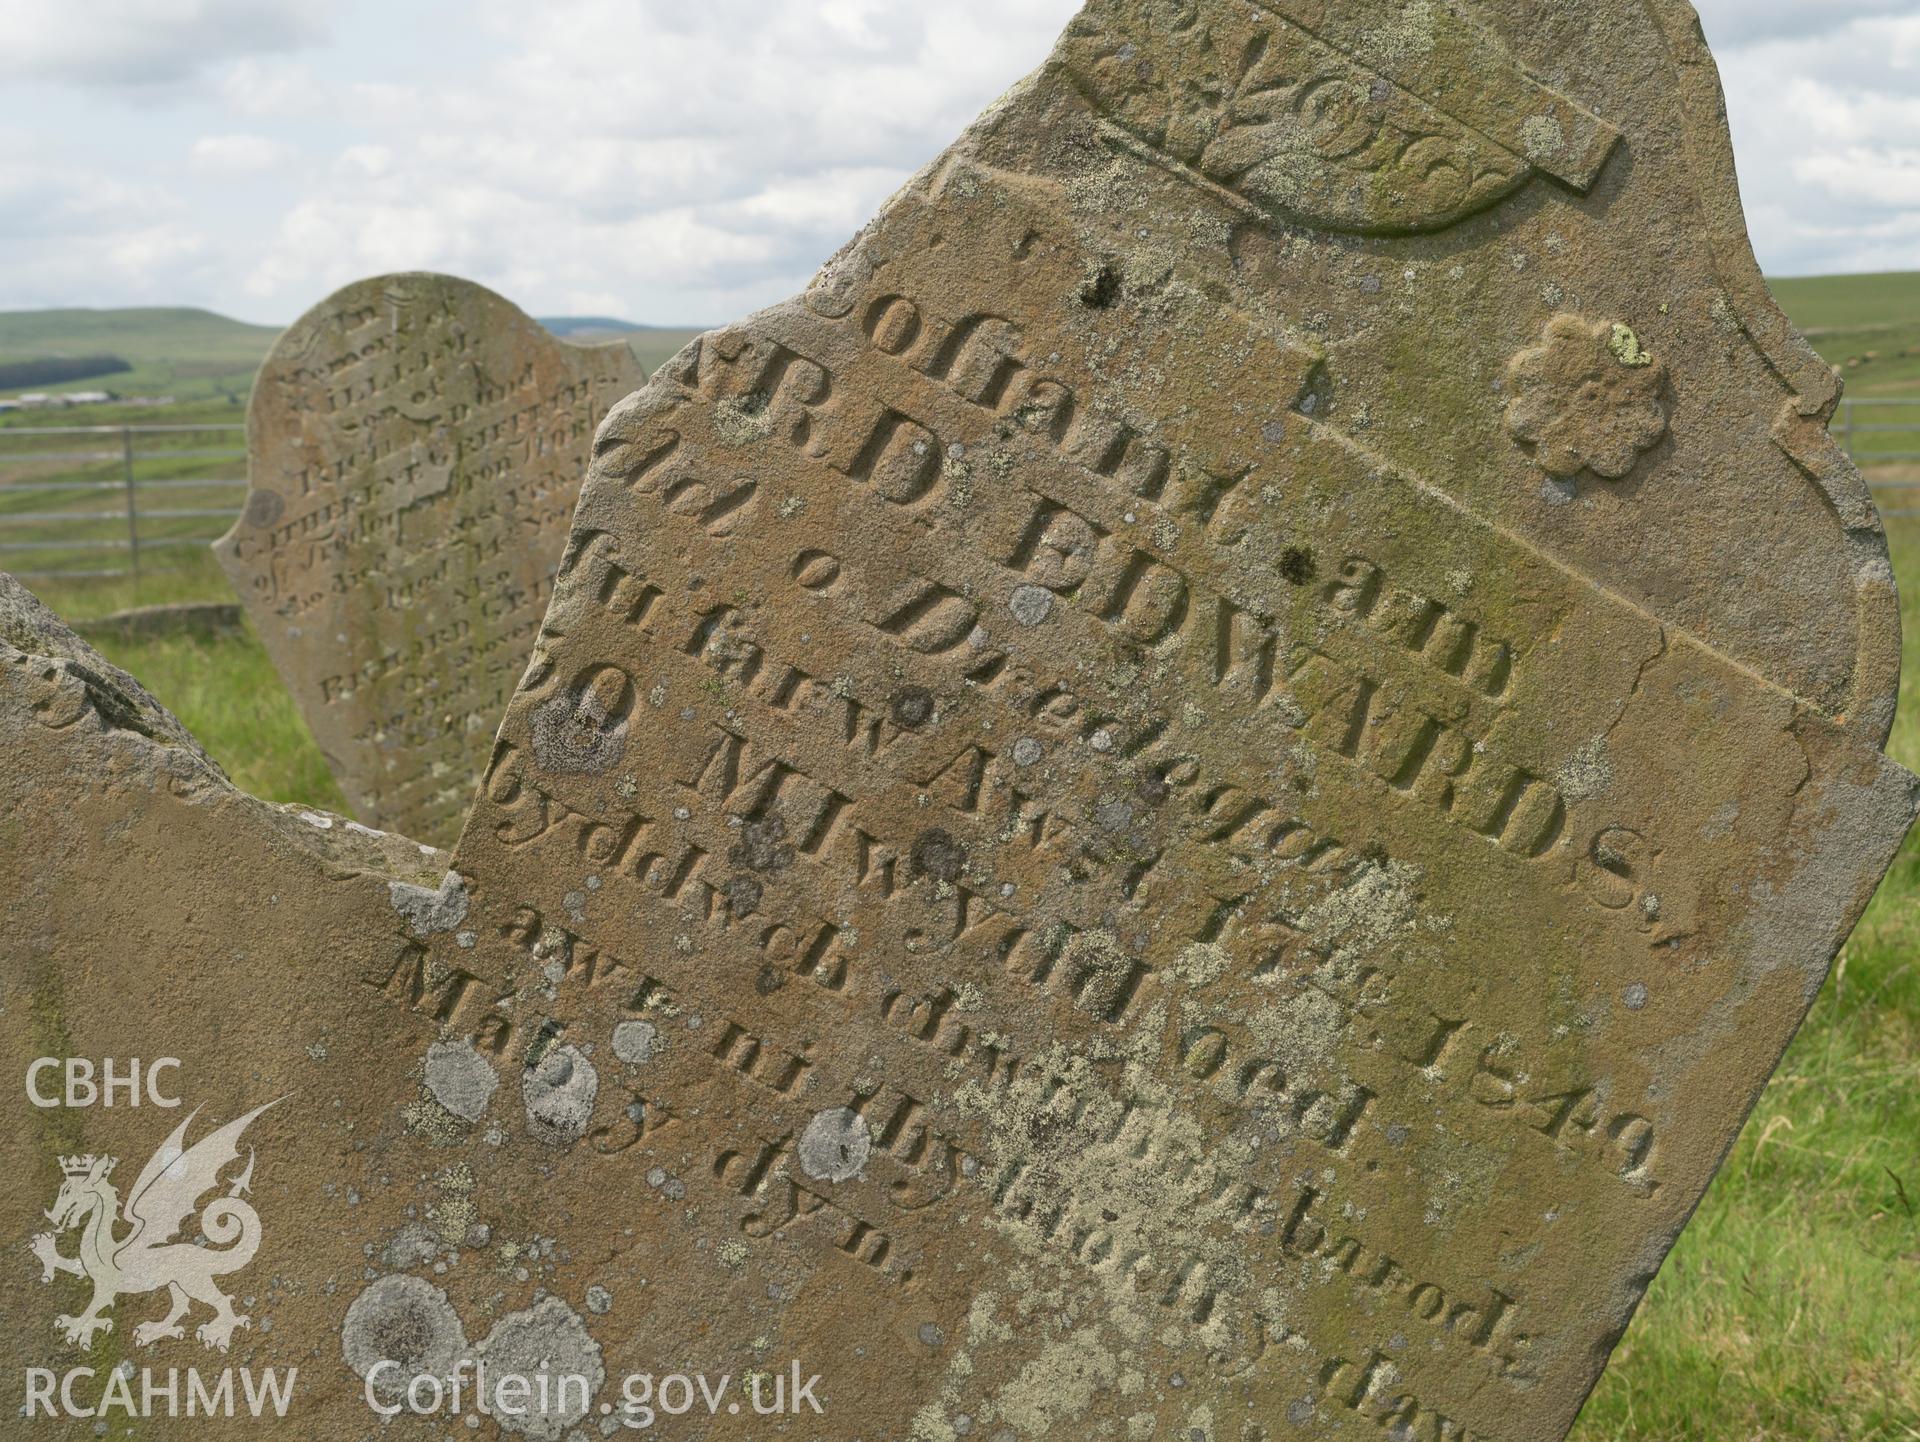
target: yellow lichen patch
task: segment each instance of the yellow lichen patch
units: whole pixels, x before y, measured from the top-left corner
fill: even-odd
[[[1654,363],[1652,355],[1644,350],[1636,333],[1624,323],[1616,323],[1612,326],[1609,348],[1621,364],[1635,368],[1649,367]]]

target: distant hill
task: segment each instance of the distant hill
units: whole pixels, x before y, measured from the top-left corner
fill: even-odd
[[[1828,276],[1770,278],[1769,285],[1779,302],[1811,338],[1826,330],[1865,328],[1884,324],[1920,320],[1920,271]]]
[[[572,344],[592,345],[624,340],[650,375],[688,343],[704,332],[704,328],[665,328],[639,324],[609,317],[538,317],[538,322],[551,333]]]
[[[617,334],[654,329],[640,324],[609,317],[536,317],[538,323],[560,338],[571,339],[578,334],[586,332]]]
[[[280,331],[276,327],[245,324],[200,308],[129,308],[125,309],[70,309],[0,312],[0,358],[79,357],[109,353],[134,363],[157,362],[257,366]]]
[[[0,312],[0,366],[58,358],[77,361],[105,354],[124,359],[130,367],[107,381],[74,379],[42,385],[17,384],[7,389],[44,389],[52,392],[107,389],[124,396],[168,396],[181,403],[237,412],[243,404],[259,365],[280,331],[277,327],[250,325],[198,308],[127,308],[123,309],[70,309]],[[85,413],[67,412],[63,424],[113,419],[96,406]]]

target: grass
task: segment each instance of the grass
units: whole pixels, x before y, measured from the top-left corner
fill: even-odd
[[[1812,339],[1819,340],[1831,332],[1866,329],[1905,317],[1906,322],[1920,324],[1920,271],[1912,272],[1806,277],[1776,277],[1768,282],[1778,302]]]
[[[1909,842],[1724,1169],[1661,1273],[1574,1433],[1574,1442],[1920,1442],[1920,960],[1920,843]],[[99,649],[139,677],[180,716],[241,786],[261,796],[344,809],[344,803],[258,641],[251,636],[103,642]],[[1854,394],[1920,394],[1920,359],[1898,352],[1920,344],[1920,275],[1779,282],[1781,300],[1829,358],[1846,369]],[[179,573],[131,580],[40,582],[35,587],[61,613],[78,620],[136,604],[231,597],[209,554],[181,555]],[[1890,749],[1897,760],[1920,771],[1920,518],[1888,520],[1905,605],[1909,650],[1900,723]],[[651,369],[691,334],[653,331],[637,338],[661,350]],[[128,354],[128,346],[89,334],[74,344]],[[222,407],[217,398],[185,413],[202,420]],[[1882,475],[1920,481],[1917,468]],[[0,317],[0,355],[9,349]]]
[[[1920,423],[1920,272],[1896,274],[1783,279],[1770,282],[1778,300],[1829,363],[1843,371],[1851,395],[1873,398],[1912,398],[1917,405],[1899,418],[1903,424]],[[1908,437],[1901,450],[1920,450],[1920,437]]]
[[[69,622],[78,623],[101,618],[126,609],[181,603],[225,603],[235,601],[233,590],[209,548],[198,548],[175,557],[169,570],[145,573],[139,578],[42,579],[27,583],[34,593]]]
[[[139,640],[99,639],[95,648],[136,677],[172,710],[242,789],[271,801],[304,803],[351,815],[308,729],[258,639],[250,631],[243,637],[209,637],[189,634]]]

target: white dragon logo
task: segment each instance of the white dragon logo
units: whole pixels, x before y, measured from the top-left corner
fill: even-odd
[[[249,1148],[246,1169],[231,1180],[228,1192],[199,1210],[199,1228],[207,1243],[175,1239],[206,1193],[220,1184],[220,1172],[238,1159],[241,1133],[276,1101],[249,1113],[185,1148],[185,1140],[198,1108],[184,1120],[141,1171],[122,1210],[117,1190],[108,1180],[118,1159],[91,1155],[59,1158],[65,1178],[52,1208],[44,1214],[55,1230],[36,1235],[30,1249],[43,1265],[43,1284],[61,1272],[92,1280],[93,1301],[82,1314],[58,1316],[54,1325],[67,1341],[89,1348],[96,1334],[114,1329],[108,1311],[118,1296],[168,1289],[172,1307],[164,1318],[137,1326],[133,1337],[140,1346],[185,1336],[181,1322],[195,1300],[213,1309],[215,1316],[197,1327],[196,1336],[206,1347],[227,1351],[234,1330],[251,1325],[213,1279],[248,1266],[258,1249],[262,1232],[257,1212],[240,1196],[250,1192],[255,1157]],[[77,1226],[81,1232],[77,1254],[68,1257],[57,1251],[57,1235]],[[123,1238],[114,1237],[119,1223],[132,1228]]]

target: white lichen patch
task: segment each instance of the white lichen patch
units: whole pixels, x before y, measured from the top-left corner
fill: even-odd
[[[392,1275],[376,1280],[357,1296],[347,1312],[342,1329],[342,1353],[350,1369],[365,1379],[377,1364],[389,1360],[399,1365],[382,1369],[373,1384],[376,1394],[389,1397],[402,1395],[416,1376],[446,1377],[468,1347],[461,1321],[446,1293],[423,1279],[406,1275]]]
[[[1098,1328],[1078,1329],[1045,1343],[1014,1380],[996,1393],[997,1410],[1019,1435],[1034,1437],[1054,1436],[1056,1425],[1071,1430],[1067,1424],[1086,1414],[1098,1396],[1116,1385],[1121,1368],[1117,1356],[1103,1342]]]
[[[411,934],[421,939],[456,930],[465,919],[469,908],[469,900],[463,879],[456,872],[448,871],[437,891],[399,881],[389,881],[390,903],[406,924]]]
[[[1142,1275],[1176,1257],[1201,1258],[1225,1295],[1251,1287],[1243,1256],[1231,1232],[1258,1225],[1271,1208],[1236,1186],[1253,1158],[1244,1138],[1220,1135],[1177,1108],[1178,1098],[1153,1060],[1097,1058],[1058,1045],[1008,1085],[989,1088],[970,1080],[952,1093],[951,1105],[976,1121],[984,1142],[983,1170],[997,1197],[989,1224],[1035,1260],[1060,1266],[1098,1297],[1100,1318],[1118,1335],[1140,1341],[1174,1318],[1149,1300],[1154,1278]],[[1223,1303],[1217,1314],[1222,1324],[1234,1308]]]
[[[1544,114],[1530,117],[1521,124],[1521,140],[1528,159],[1537,164],[1549,164],[1561,155],[1566,145],[1565,129],[1553,115]]]
[[[658,1032],[654,1023],[643,1020],[628,1020],[617,1024],[612,1035],[612,1046],[615,1056],[628,1065],[643,1065],[653,1058],[658,1042]]]
[[[560,1298],[549,1295],[530,1309],[505,1315],[473,1352],[499,1387],[501,1378],[527,1378],[532,1384],[532,1403],[516,1394],[511,1404],[525,1413],[514,1417],[498,1405],[500,1397],[491,1398],[499,1429],[543,1442],[557,1442],[592,1412],[592,1400],[606,1379],[600,1345],[593,1339],[581,1317]]]
[[[435,1043],[429,1047],[425,1067],[425,1084],[429,1093],[447,1112],[468,1122],[478,1122],[483,1118],[500,1081],[491,1063],[474,1049],[469,1040],[456,1042]]]
[[[553,1145],[568,1145],[585,1134],[591,1118],[599,1083],[596,1069],[578,1047],[556,1046],[545,1053],[537,1064],[525,1072],[522,1085],[524,1106],[530,1130],[537,1139]]]
[[[1344,884],[1307,908],[1301,917],[1301,929],[1338,958],[1374,953],[1405,939],[1421,921],[1418,900],[1419,869],[1403,862],[1369,863],[1357,868]]]
[[[773,431],[774,419],[767,396],[758,391],[743,396],[726,398],[713,407],[712,420],[714,431],[724,445],[736,448],[744,447],[766,439]]]
[[[812,1179],[836,1183],[852,1180],[863,1173],[871,1152],[872,1140],[867,1121],[850,1107],[836,1107],[819,1112],[802,1132],[797,1147],[800,1169]]]
[[[1205,987],[1223,975],[1233,963],[1229,950],[1217,943],[1195,942],[1187,947],[1171,967],[1172,975],[1192,987]]]
[[[1554,778],[1567,801],[1583,801],[1604,793],[1612,785],[1614,774],[1605,736],[1597,736],[1591,740],[1561,766]]]

